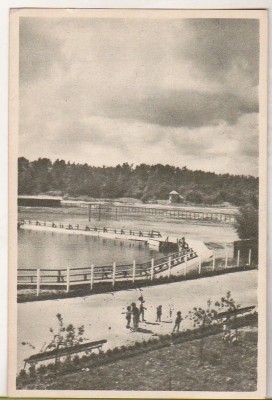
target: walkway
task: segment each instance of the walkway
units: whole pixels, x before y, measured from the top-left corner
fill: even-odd
[[[107,339],[109,348],[147,339],[153,334],[169,333],[173,327],[169,317],[169,306],[174,307],[173,316],[180,309],[184,315],[195,306],[205,307],[207,299],[218,300],[230,290],[234,298],[242,306],[257,305],[257,270],[240,272],[196,280],[143,288],[142,291],[147,309],[146,314],[147,323],[141,323],[142,332],[131,332],[125,328],[125,308],[134,301],[139,303],[138,299],[141,293],[139,290],[129,290],[111,293],[95,295],[87,297],[24,303],[18,305],[18,370],[23,366],[23,359],[40,350],[50,339],[49,327],[57,327],[56,313],[61,313],[64,319],[65,324],[72,323],[77,327],[81,325],[85,325],[85,337],[90,340]],[[163,309],[162,322],[158,324],[155,322],[156,316],[156,307],[161,304]],[[36,350],[20,345],[24,341],[28,342],[35,346]],[[186,327],[186,323],[183,322],[182,327]]]

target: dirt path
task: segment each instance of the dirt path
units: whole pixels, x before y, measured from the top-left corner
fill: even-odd
[[[142,332],[132,332],[125,328],[125,317],[123,313],[127,305],[134,301],[137,302],[140,295],[140,290],[127,290],[114,293],[100,294],[87,297],[55,300],[18,304],[18,369],[23,368],[23,359],[34,353],[39,352],[44,344],[48,342],[51,336],[49,329],[56,327],[56,314],[61,313],[66,323],[71,323],[76,326],[85,325],[86,338],[90,340],[108,339],[105,349],[147,339],[153,334],[170,333],[173,327],[169,317],[169,306],[174,307],[173,315],[180,310],[184,315],[195,306],[205,306],[208,299],[215,300],[220,299],[229,289],[235,300],[243,306],[257,305],[257,270],[252,271],[241,272],[197,280],[173,283],[169,284],[144,288],[143,292],[146,308],[146,323],[141,323]],[[161,304],[163,311],[161,324],[156,323],[156,307]],[[20,344],[24,341],[28,342],[35,346],[36,350]],[[187,327],[184,322],[182,328]]]

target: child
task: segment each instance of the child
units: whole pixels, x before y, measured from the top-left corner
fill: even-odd
[[[135,303],[132,303],[131,305],[132,309],[133,323],[133,330],[135,330],[135,332],[138,328],[139,322],[139,310]]]
[[[157,308],[157,317],[156,322],[161,322],[162,310],[162,305],[159,305]]]
[[[130,327],[132,313],[131,310],[131,306],[128,306],[127,308],[126,317],[127,323],[126,328],[129,329]]]
[[[144,300],[140,303],[139,310],[139,317],[143,316],[142,317],[142,321],[145,321],[144,314],[144,310],[146,310],[146,307],[144,307]]]
[[[180,326],[181,321],[182,321],[181,313],[179,310],[177,313],[176,321],[175,319],[175,324],[173,330],[173,334],[177,328],[177,332],[179,332]]]

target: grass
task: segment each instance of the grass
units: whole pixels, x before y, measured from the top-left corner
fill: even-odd
[[[149,352],[126,358],[107,364],[90,368],[81,368],[77,371],[64,374],[40,374],[37,379],[28,381],[27,385],[17,389],[76,390],[126,390],[165,391],[169,390],[178,391],[255,391],[257,383],[257,329],[252,327],[239,330],[239,342],[235,345],[222,342],[222,335],[213,335],[203,339],[203,357],[201,363],[199,358],[201,344],[201,340],[194,340],[184,343],[177,343],[173,345],[155,349]]]

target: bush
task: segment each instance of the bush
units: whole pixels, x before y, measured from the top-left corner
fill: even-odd
[[[37,373],[40,374],[46,374],[47,373],[47,369],[45,365],[40,365],[38,369],[37,368]]]
[[[18,375],[19,378],[23,378],[23,379],[27,378],[28,375],[25,369],[21,369]]]
[[[258,237],[259,219],[258,221],[258,209],[256,208],[252,205],[249,204],[245,206],[240,208],[239,213],[236,217],[236,221],[235,226],[237,232],[240,239],[250,239],[252,238],[257,239]]]
[[[31,365],[29,368],[29,376],[32,377],[36,377],[36,374],[35,365]]]

